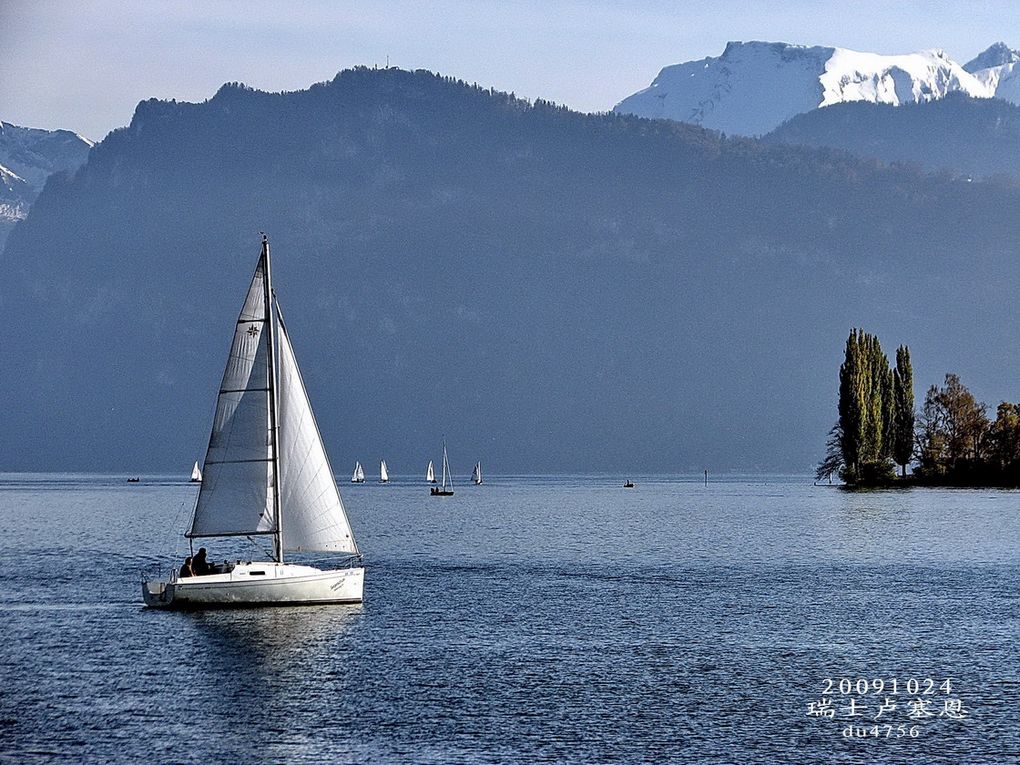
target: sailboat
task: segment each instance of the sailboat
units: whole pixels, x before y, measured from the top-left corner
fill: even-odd
[[[472,479],[474,484],[477,485],[483,484],[481,471],[480,462],[477,462],[473,470]]]
[[[443,445],[442,480],[440,486],[435,486],[431,488],[430,492],[432,496],[451,496],[454,494],[452,480],[452,474],[450,470],[445,439]]]
[[[437,483],[434,472],[433,461],[430,460],[427,467],[426,476],[426,482],[433,484]]]
[[[382,460],[380,464],[380,483],[387,483],[389,480],[388,469],[385,460]]]
[[[352,483],[363,483],[365,480],[365,473],[360,461],[356,461],[356,463],[351,479],[350,479]]]
[[[202,474],[197,460],[194,465],[191,477],[190,482],[196,483],[200,483],[202,480]]]
[[[269,242],[263,235],[261,254],[237,322],[220,389],[204,466],[205,471],[187,538],[242,537],[271,539],[273,548],[270,560],[229,563],[211,566],[199,575],[183,576],[173,572],[168,578],[141,582],[144,602],[148,607],[181,609],[210,607],[355,603],[362,602],[364,575],[360,553],[336,484],[271,283]],[[330,570],[285,562],[285,551],[324,551],[346,555],[346,565]]]

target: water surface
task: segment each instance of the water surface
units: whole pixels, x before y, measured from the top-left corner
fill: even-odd
[[[0,762],[455,762],[474,763],[597,762],[1001,763],[1020,758],[1020,627],[1018,619],[1020,492],[967,490],[846,493],[794,477],[736,477],[709,481],[679,477],[636,477],[633,491],[606,477],[491,477],[484,486],[459,485],[453,498],[434,498],[416,481],[340,486],[367,563],[364,605],[177,614],[140,608],[140,570],[179,560],[196,486],[171,478],[128,485],[123,476],[0,475],[0,520],[6,536],[0,560]],[[952,678],[952,697],[961,700],[967,718],[908,719],[904,687],[890,738],[846,740],[840,732],[857,718],[811,718],[808,704],[822,700],[825,678]],[[895,738],[898,724],[917,726],[917,738]],[[856,696],[874,716],[877,697]],[[945,694],[934,694],[931,708],[943,712]],[[216,542],[207,545],[214,559],[228,552]],[[835,707],[845,710],[850,696],[835,695]]]

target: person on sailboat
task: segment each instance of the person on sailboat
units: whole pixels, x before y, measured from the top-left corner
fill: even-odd
[[[187,556],[179,571],[178,578],[183,578],[190,577],[194,575],[192,567],[192,556]]]
[[[206,548],[202,547],[192,560],[191,567],[194,576],[201,576],[213,573],[212,566],[206,561]]]

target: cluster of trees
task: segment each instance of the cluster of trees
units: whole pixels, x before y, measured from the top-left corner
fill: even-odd
[[[909,349],[904,345],[896,350],[896,367],[892,369],[877,337],[855,328],[847,339],[844,363],[840,367],[839,419],[830,434],[826,457],[818,468],[818,478],[827,478],[837,472],[847,483],[875,483],[893,478],[893,463],[900,465],[904,473],[914,451],[914,413],[913,380]]]
[[[978,401],[955,374],[946,374],[944,387],[930,386],[918,419],[915,474],[922,480],[933,483],[1008,485],[1020,485],[1020,404],[1003,402],[998,405],[994,421],[988,417],[986,405]]]
[[[986,406],[978,401],[955,374],[946,374],[944,386],[930,386],[919,414],[915,416],[912,371],[909,350],[905,345],[897,349],[895,367],[891,367],[876,336],[854,328],[847,339],[844,363],[840,367],[839,419],[830,432],[825,459],[820,463],[815,476],[820,479],[837,474],[850,485],[874,485],[894,481],[894,464],[899,466],[905,479],[907,465],[915,461],[914,480],[925,483],[1020,485],[1020,404],[1001,402],[994,421],[988,419]]]

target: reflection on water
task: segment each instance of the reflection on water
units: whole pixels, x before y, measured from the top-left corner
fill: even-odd
[[[351,634],[363,616],[363,605],[341,605],[337,606],[283,607],[256,609],[231,609],[178,614],[159,612],[160,618],[183,619],[187,624],[188,640],[206,642],[217,654],[230,655],[233,663],[247,667],[251,675],[281,675],[300,665],[327,666],[331,656],[349,647]],[[209,671],[219,672],[221,668],[214,666]]]
[[[169,562],[184,526],[172,519],[195,492],[189,484],[127,487],[114,478],[0,479],[0,524],[7,536],[0,561],[0,762],[508,762],[856,762],[995,763],[1020,748],[1019,652],[1020,493],[915,491],[850,494],[783,478],[702,481],[634,475],[635,490],[601,477],[490,479],[438,504],[419,483],[341,487],[366,558],[365,605],[173,613],[141,609],[138,567],[154,560]],[[965,726],[932,720],[921,738],[908,742],[846,742],[832,727],[805,716],[825,677],[843,674],[874,676],[951,675],[974,714]],[[226,546],[210,545],[215,558],[228,554]]]

